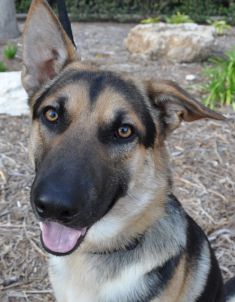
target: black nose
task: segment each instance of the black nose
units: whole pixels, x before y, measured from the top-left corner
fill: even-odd
[[[77,210],[69,201],[64,198],[64,196],[57,196],[57,194],[50,194],[49,192],[46,194],[41,194],[36,198],[34,202],[35,204],[35,208],[39,217],[44,218],[53,218],[60,221],[64,222],[69,221],[72,217],[76,215]]]

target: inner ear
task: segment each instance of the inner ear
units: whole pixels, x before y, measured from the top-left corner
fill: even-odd
[[[182,120],[189,122],[194,121],[199,119],[208,118],[219,120],[223,120],[226,118],[224,116],[206,107],[194,98],[187,92],[174,82],[170,81],[146,81],[145,83],[146,91],[153,108],[158,111],[159,118],[163,119],[162,122],[167,132],[173,131],[175,129],[179,126]]]
[[[30,96],[36,92],[39,88],[49,80],[55,77],[61,70],[64,66],[78,58],[75,48],[63,28],[59,21],[51,9],[46,0],[33,0],[27,18],[23,35],[23,63],[22,82],[27,92]]]

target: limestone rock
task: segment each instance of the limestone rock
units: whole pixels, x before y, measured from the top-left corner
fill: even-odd
[[[131,54],[134,54],[147,56],[154,60],[162,58],[166,59],[172,62],[177,62],[179,63],[201,61],[207,59],[212,50],[215,38],[215,29],[211,26],[203,26],[192,23],[188,23],[176,25],[161,23],[154,24],[138,25],[130,31],[125,41],[125,45]]]
[[[21,83],[21,72],[2,72],[4,73],[0,73],[0,114],[6,114],[16,116],[24,115],[29,113],[29,111],[27,103],[27,95]]]

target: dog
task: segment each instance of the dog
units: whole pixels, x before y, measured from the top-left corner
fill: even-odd
[[[204,118],[224,120],[224,116],[205,107],[175,83],[171,81],[142,80],[114,72],[98,69],[82,62],[73,44],[47,2],[43,0],[32,0],[23,35],[23,59],[22,82],[28,94],[32,118],[30,145],[30,151],[36,174],[31,190],[31,205],[36,216],[40,221],[42,245],[49,254],[49,275],[58,302],[228,302],[235,301],[234,279],[224,286],[220,270],[215,256],[205,235],[198,225],[186,213],[178,200],[172,193],[172,182],[165,140],[183,121],[189,122]]]

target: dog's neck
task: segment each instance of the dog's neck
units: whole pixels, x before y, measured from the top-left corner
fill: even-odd
[[[80,252],[96,255],[110,256],[114,257],[127,252],[130,255],[137,252],[141,249],[143,242],[151,242],[150,238],[152,233],[157,233],[158,241],[153,244],[155,245],[152,249],[159,252],[165,246],[168,252],[177,250],[186,245],[186,227],[184,224],[183,229],[178,230],[183,224],[178,225],[177,220],[184,220],[184,214],[179,203],[173,195],[170,194],[165,197],[164,205],[157,204],[156,202],[150,205],[151,209],[146,208],[146,213],[148,213],[148,218],[144,212],[139,216],[135,217],[129,225],[117,235],[105,241],[101,240],[99,245],[95,244],[91,241],[92,239],[88,231],[87,237],[81,247]],[[170,237],[168,241],[166,238],[166,234]],[[167,247],[166,242],[171,245],[172,246]],[[141,221],[145,221],[145,224]]]

